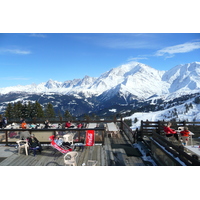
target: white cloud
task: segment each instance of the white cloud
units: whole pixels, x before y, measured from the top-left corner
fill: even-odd
[[[35,37],[44,38],[48,37],[46,35],[38,33],[34,33],[30,34],[30,37]]]
[[[139,56],[137,57],[132,57],[127,60],[129,61],[136,61],[140,60],[149,59],[146,57]]]
[[[0,49],[0,53],[5,53],[18,54],[24,55],[31,54],[31,52],[29,51],[25,51],[18,49]]]
[[[186,43],[177,45],[164,48],[156,52],[155,56],[166,56],[173,57],[173,54],[180,53],[185,53],[190,52],[197,49],[200,49],[200,42],[190,42]]]

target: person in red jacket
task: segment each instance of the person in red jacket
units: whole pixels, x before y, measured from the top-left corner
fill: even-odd
[[[166,135],[166,137],[170,137],[174,136],[178,142],[179,140],[178,135],[176,131],[175,130],[171,128],[171,124],[170,121],[167,125],[167,126],[164,127],[164,131]]]
[[[65,128],[74,128],[75,127],[69,120],[67,123],[66,121]]]
[[[67,123],[66,121],[65,128],[70,128],[71,126],[71,122],[69,120]]]
[[[28,128],[27,127],[27,123],[26,125],[25,119],[21,124],[21,128],[24,129]]]
[[[189,132],[188,127],[184,127],[184,130],[180,132],[181,136],[184,136],[189,137],[190,130]]]

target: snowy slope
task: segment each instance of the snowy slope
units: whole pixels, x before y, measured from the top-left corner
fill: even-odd
[[[137,122],[132,124],[132,126],[131,128],[135,130],[135,129],[140,127],[141,123],[141,120],[146,121],[146,120],[151,121],[169,121],[173,119],[174,117],[179,121],[200,121],[200,104],[195,104],[194,102],[194,98],[192,98],[184,103],[184,104],[172,107],[171,108],[155,112],[147,112],[149,113],[142,112],[138,112],[129,117],[124,118],[127,119],[131,119],[133,123],[136,118],[137,120]],[[193,106],[188,109],[185,107],[188,107],[185,105],[191,105]],[[177,115],[174,115],[175,111]]]
[[[162,80],[168,84],[169,84],[169,92],[171,93],[179,91],[179,92],[184,91],[188,91],[198,89],[200,88],[200,62],[196,62],[192,63],[183,65],[179,65],[168,71],[163,75]]]

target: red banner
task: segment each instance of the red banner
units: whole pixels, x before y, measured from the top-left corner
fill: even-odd
[[[86,133],[86,146],[94,146],[95,140],[94,141],[95,136],[94,138],[95,134],[94,130],[87,130]]]

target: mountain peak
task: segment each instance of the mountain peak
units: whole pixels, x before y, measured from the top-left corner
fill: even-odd
[[[178,91],[185,90],[193,90],[200,89],[200,62],[196,62],[185,64],[178,65],[171,69],[167,71],[160,71],[153,68],[145,64],[137,62],[130,62],[117,67],[116,67],[96,78],[91,77],[86,75],[83,79],[79,79],[69,80],[64,82],[60,82],[50,79],[45,83],[37,84],[39,85],[16,86],[4,88],[0,88],[0,94],[5,94],[11,92],[16,92],[39,93],[52,92],[57,93],[72,94],[76,94],[83,93],[98,96],[105,92],[109,95],[109,91],[113,93],[113,92],[118,93],[120,87],[120,92],[128,92],[133,95],[139,98],[147,98],[150,96],[157,94],[157,95],[166,94]]]

